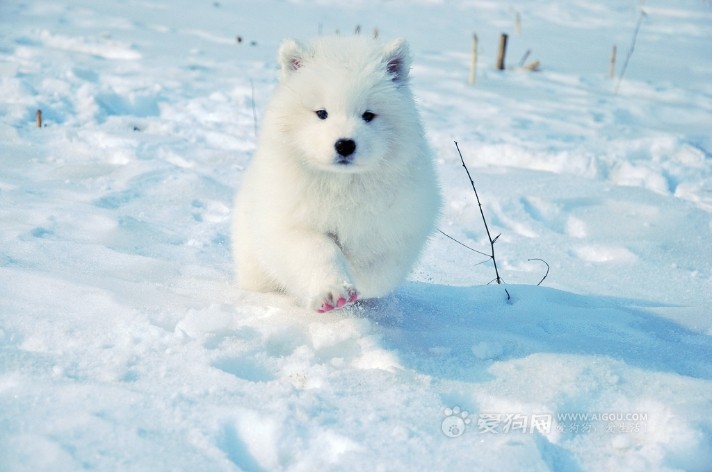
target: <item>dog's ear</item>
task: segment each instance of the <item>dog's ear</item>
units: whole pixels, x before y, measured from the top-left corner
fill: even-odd
[[[286,39],[281,44],[278,55],[283,79],[299,69],[303,66],[306,56],[306,48],[296,40],[292,39]]]
[[[400,83],[405,83],[408,78],[411,62],[408,43],[405,39],[397,39],[386,44],[384,51],[384,61],[386,65],[387,72],[393,82]]]

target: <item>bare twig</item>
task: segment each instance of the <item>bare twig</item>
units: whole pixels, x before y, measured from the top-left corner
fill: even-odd
[[[546,266],[547,267],[546,272],[542,279],[537,284],[537,286],[540,286],[547,277],[548,276],[550,267],[548,263],[542,259],[536,258],[531,258],[533,259],[528,259],[528,261],[539,261],[543,262]]]
[[[525,53],[521,59],[519,63],[519,67],[523,67],[527,58],[528,58],[531,52],[531,49],[528,49]]]
[[[633,37],[630,48],[628,51],[622,67],[618,82],[616,86],[615,93],[617,94],[620,86],[628,65],[630,59],[634,51],[637,39],[638,34],[643,20],[647,15],[644,10],[641,9],[638,21],[636,27],[634,31]]]
[[[491,255],[475,249],[465,244],[453,237],[443,231],[439,229],[438,230],[441,234],[455,242],[460,245],[478,254],[488,257],[488,259],[477,264],[475,265],[479,265],[488,262],[490,258],[491,260]]]
[[[472,186],[479,208],[490,244],[491,250],[491,254],[488,255],[492,260],[496,276],[497,277],[493,280],[500,284],[504,283],[499,274],[495,256],[494,245],[499,236],[499,235],[493,239],[491,235],[477,191],[469,170],[466,165],[458,144],[455,140],[455,144],[463,166],[464,167]]]
[[[494,282],[501,284],[505,283],[499,273],[495,255],[494,245],[501,235],[499,234],[493,238],[485,217],[482,204],[480,199],[473,179],[465,162],[457,141],[454,142],[463,166],[471,183],[482,218],[488,239],[490,243],[490,248],[491,252],[489,254],[472,248],[466,245],[439,229],[437,230],[443,235],[464,247],[476,253],[488,258],[477,265],[481,264],[492,261],[495,272],[495,279],[491,280],[488,285]],[[548,263],[542,259],[533,258],[528,261],[542,261],[547,267],[545,274],[537,285],[538,287],[548,277],[550,267]],[[511,303],[512,298],[508,290],[505,288],[508,303]]]

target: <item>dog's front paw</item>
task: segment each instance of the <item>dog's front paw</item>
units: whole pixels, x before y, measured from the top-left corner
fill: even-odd
[[[322,313],[345,307],[354,303],[358,300],[358,293],[352,285],[346,283],[339,286],[335,286],[331,287],[318,296],[313,298],[311,305],[317,312]]]

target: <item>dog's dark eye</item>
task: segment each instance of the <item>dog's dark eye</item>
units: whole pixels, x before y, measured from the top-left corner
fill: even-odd
[[[328,113],[326,110],[322,109],[320,110],[318,110],[315,112],[319,119],[324,120],[328,117]]]
[[[362,119],[366,122],[371,122],[376,116],[375,114],[369,111],[367,111],[362,114]]]

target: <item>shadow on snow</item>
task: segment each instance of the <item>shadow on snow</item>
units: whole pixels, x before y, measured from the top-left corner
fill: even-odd
[[[506,285],[512,299],[508,301],[503,286],[456,287],[412,282],[405,285],[394,295],[384,300],[364,303],[362,315],[382,327],[385,346],[398,351],[402,362],[408,367],[432,376],[466,380],[485,380],[490,377],[485,368],[492,361],[519,358],[538,353],[555,353],[609,357],[647,370],[672,372],[690,377],[712,379],[712,339],[645,310],[654,304],[645,301],[582,295],[536,286]]]

